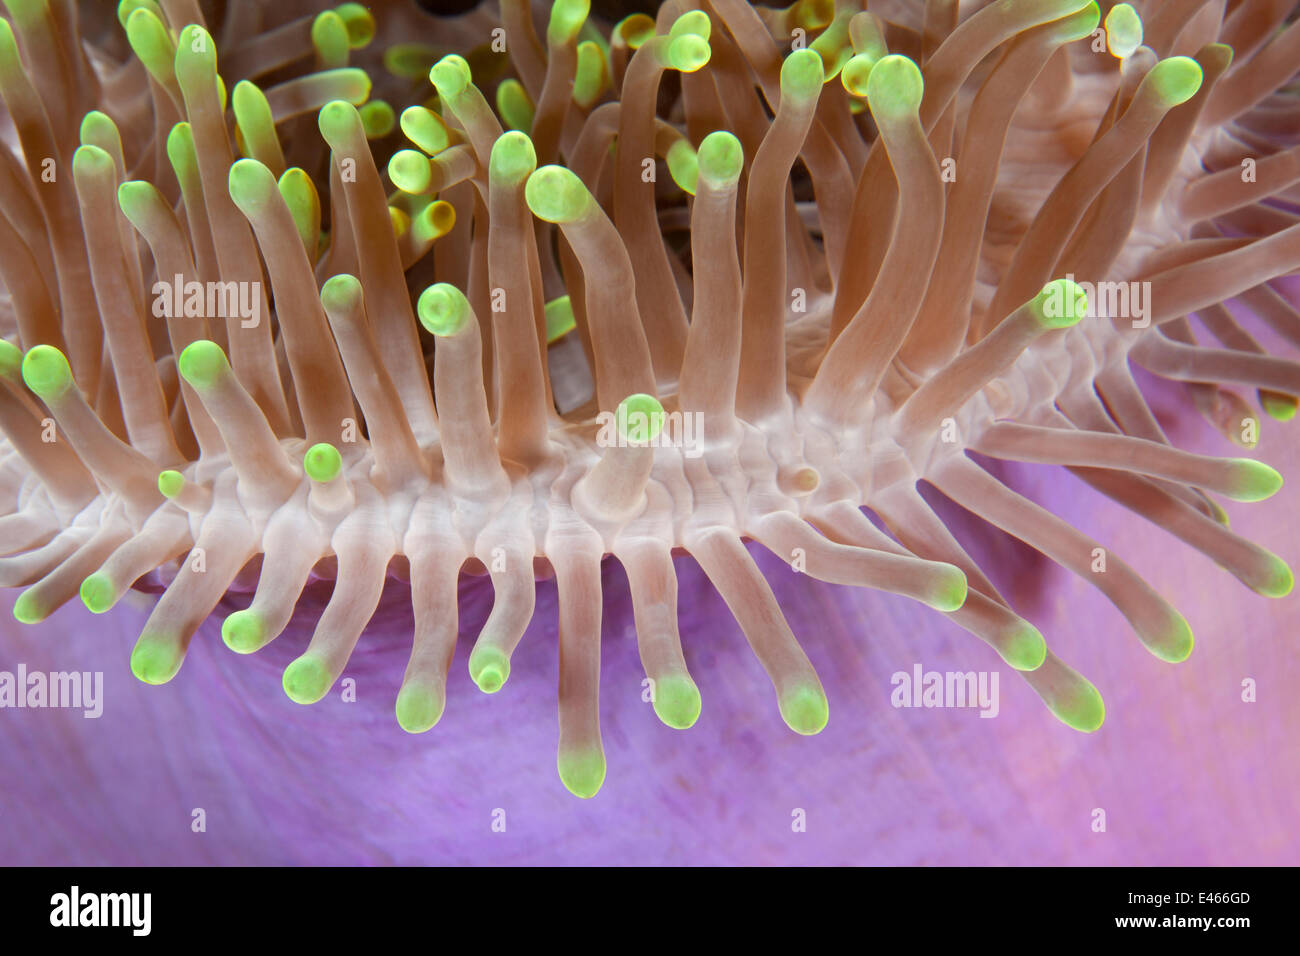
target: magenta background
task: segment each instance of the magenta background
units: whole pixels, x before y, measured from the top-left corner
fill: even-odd
[[[1164,664],[1146,653],[1115,610],[1090,587],[1006,538],[961,527],[963,539],[976,541],[985,565],[1060,655],[1097,684],[1108,704],[1107,723],[1091,737],[1066,729],[992,652],[937,614],[901,598],[825,585],[794,574],[765,552],[759,558],[830,694],[831,724],[819,738],[799,738],[781,723],[772,690],[725,608],[689,558],[678,562],[686,653],[704,697],[704,715],[690,732],[667,730],[643,702],[625,578],[617,565],[607,565],[602,710],[609,776],[592,802],[570,797],[555,775],[555,592],[541,584],[536,619],[518,651],[508,687],[490,698],[468,680],[465,658],[491,597],[481,586],[463,592],[461,640],[450,677],[447,713],[430,734],[412,738],[396,727],[391,708],[407,653],[400,593],[386,625],[365,636],[348,674],[358,680],[359,702],[346,705],[336,693],[310,709],[290,703],[280,688],[280,669],[306,645],[310,620],[254,658],[240,658],[221,645],[216,619],[203,627],[177,680],[157,689],[135,682],[127,667],[128,652],[146,611],[123,607],[101,618],[69,605],[38,627],[21,627],[6,614],[0,629],[0,669],[102,669],[106,712],[98,722],[59,711],[0,710],[0,864],[383,864],[594,863],[617,864],[1300,864],[1300,595],[1274,602],[1254,595],[1207,560],[1098,496],[1059,469],[1028,467],[1014,470],[1016,484],[1115,550],[1180,607],[1197,633],[1197,649],[1184,665]],[[889,676],[916,663],[938,670],[1001,669],[1001,714],[984,720],[971,711],[895,710],[889,705]],[[1300,496],[1300,455],[1290,426],[1267,422],[1257,454],[1294,480],[1272,501],[1228,506],[1234,528],[1300,565],[1295,523]],[[1197,420],[1185,419],[1175,433],[1180,443],[1221,454],[1234,451]],[[193,807],[207,810],[207,833],[189,831]],[[1244,677],[1258,681],[1258,703],[1239,700]],[[1181,406],[1178,392],[1161,388],[1157,411]],[[1091,832],[1091,810],[1107,811],[1108,832]],[[807,833],[791,832],[792,809],[807,811]],[[493,809],[506,810],[507,833],[490,832]]]

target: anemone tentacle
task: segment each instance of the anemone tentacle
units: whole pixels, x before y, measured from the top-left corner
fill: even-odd
[[[1064,724],[1089,733],[1104,721],[1103,698],[1000,593],[921,496],[922,482],[1101,589],[1157,659],[1180,662],[1193,651],[1192,625],[1115,553],[1097,574],[1098,541],[1005,485],[972,456],[1056,465],[1205,554],[1261,596],[1285,597],[1293,574],[1278,556],[1232,533],[1214,496],[1257,502],[1279,490],[1282,476],[1254,458],[1195,455],[1171,446],[1135,381],[1134,366],[1186,386],[1188,402],[1238,446],[1254,448],[1265,418],[1287,421],[1300,406],[1300,362],[1272,350],[1300,347],[1300,167],[1299,24],[1284,5],[1228,0],[1101,5],[1093,0],[1002,0],[948,5],[798,1],[781,11],[727,0],[679,0],[608,26],[591,19],[588,0],[554,0],[540,37],[526,3],[505,1],[446,27],[458,53],[432,55],[440,28],[408,2],[254,4],[211,24],[194,1],[121,0],[115,25],[66,0],[6,0],[0,24],[0,93],[8,116],[0,162],[0,498],[0,585],[23,588],[14,615],[34,623],[75,598],[102,614],[146,577],[166,584],[130,659],[135,676],[152,684],[173,680],[201,623],[224,604],[223,641],[250,654],[277,638],[313,575],[335,580],[309,647],[284,670],[284,693],[302,705],[321,700],[344,671],[396,567],[409,575],[415,620],[410,663],[394,702],[398,724],[420,734],[439,722],[457,633],[456,584],[462,572],[487,572],[496,598],[469,657],[470,678],[486,693],[500,692],[534,608],[536,573],[554,573],[559,594],[559,778],[575,795],[593,797],[607,775],[599,724],[601,562],[611,556],[628,570],[641,656],[662,722],[686,729],[708,704],[688,666],[691,622],[678,622],[673,552],[690,553],[731,610],[773,685],[779,714],[794,733],[817,734],[831,713],[821,682],[744,543],[754,540],[816,579],[903,595],[943,612],[1014,668]]]

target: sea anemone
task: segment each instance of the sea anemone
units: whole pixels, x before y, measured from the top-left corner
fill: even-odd
[[[13,127],[0,157],[0,278],[8,292],[0,354],[0,424],[5,436],[2,586],[24,586],[14,616],[35,623],[75,597],[102,614],[133,587],[163,592],[130,658],[139,679],[161,685],[176,676],[195,630],[224,603],[223,641],[237,653],[255,653],[283,632],[310,581],[333,582],[309,647],[284,670],[284,692],[303,705],[321,700],[342,674],[391,577],[407,581],[415,620],[410,662],[396,698],[396,721],[415,734],[438,723],[457,633],[460,574],[489,575],[495,600],[467,663],[482,691],[498,692],[534,609],[536,578],[555,576],[559,619],[559,778],[577,796],[593,797],[606,775],[599,725],[602,560],[612,555],[626,571],[650,700],[668,727],[689,728],[703,706],[679,636],[674,553],[689,553],[724,599],[774,685],[781,718],[797,734],[819,733],[830,713],[822,685],[745,543],[754,540],[815,579],[897,593],[931,606],[989,645],[1066,725],[1088,733],[1103,723],[1103,699],[1012,607],[933,509],[927,485],[1097,586],[1159,660],[1184,661],[1194,644],[1187,620],[1113,552],[996,478],[994,460],[1053,463],[1205,554],[1260,595],[1286,596],[1293,576],[1279,557],[1232,533],[1211,493],[1256,502],[1280,488],[1279,473],[1252,458],[1211,458],[1172,447],[1134,380],[1133,365],[1186,385],[1188,400],[1238,446],[1255,446],[1261,421],[1233,387],[1253,389],[1269,417],[1292,418],[1300,400],[1300,364],[1269,353],[1256,324],[1285,347],[1300,345],[1296,290],[1279,280],[1300,268],[1300,102],[1292,85],[1300,43],[1289,0],[1178,0],[1137,9],[1082,0],[900,3],[801,1],[781,11],[730,0],[674,0],[605,29],[582,0],[555,0],[542,32],[522,0],[439,26],[409,3],[346,4],[311,15],[292,3],[121,0],[116,24],[67,0],[8,0],[0,26],[0,89]]]

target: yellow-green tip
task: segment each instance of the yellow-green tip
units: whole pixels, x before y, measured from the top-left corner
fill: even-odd
[[[924,81],[919,67],[908,57],[892,54],[881,58],[871,69],[866,82],[866,95],[873,115],[902,116],[916,112],[919,108],[924,92]]]
[[[1282,475],[1270,466],[1254,459],[1244,458],[1231,459],[1232,471],[1232,486],[1228,493],[1233,500],[1251,502],[1264,500],[1275,494],[1283,485]]]
[[[449,283],[437,283],[426,288],[421,294],[417,302],[417,312],[419,320],[425,329],[436,336],[446,337],[456,334],[469,322],[472,312],[469,302],[459,289]]]
[[[207,389],[215,386],[229,369],[225,354],[217,344],[209,340],[197,340],[183,350],[178,362],[179,372],[188,383],[198,389]]]
[[[1086,733],[1096,732],[1103,724],[1105,717],[1105,705],[1102,697],[1093,684],[1075,673],[1074,680],[1064,693],[1044,695],[1044,700],[1051,711],[1060,721],[1075,730]]]
[[[562,783],[574,795],[585,799],[593,797],[599,792],[605,778],[606,768],[605,758],[601,748],[585,749],[571,751],[561,750],[557,756],[557,767]]]
[[[553,343],[567,334],[576,327],[576,318],[574,314],[570,297],[566,294],[546,303],[544,311],[548,344]]]
[[[687,139],[681,138],[672,143],[665,156],[670,175],[676,185],[688,194],[695,195],[698,183],[698,160],[696,152]]]
[[[684,33],[670,40],[667,49],[667,61],[671,68],[683,73],[693,73],[707,65],[711,56],[711,49],[708,40],[694,33]]]
[[[157,685],[166,683],[172,679],[179,669],[183,659],[183,652],[175,641],[146,632],[138,639],[130,659],[130,667],[136,678],[145,683]]]
[[[250,609],[234,611],[223,621],[221,632],[223,641],[231,650],[241,654],[249,654],[259,649],[265,642],[265,624],[258,613]]]
[[[1046,659],[1047,647],[1044,637],[1038,629],[1025,621],[1016,631],[1008,636],[1003,647],[998,650],[1006,664],[1019,671],[1033,671],[1042,665]]]
[[[1115,5],[1104,18],[1108,50],[1114,56],[1122,59],[1132,55],[1142,44],[1144,36],[1143,22],[1135,9],[1128,2]]]
[[[1059,279],[1048,282],[1030,304],[1030,308],[1034,317],[1041,326],[1047,329],[1059,329],[1071,327],[1081,321],[1087,315],[1088,303],[1086,292],[1076,283],[1068,279]]]
[[[30,349],[23,358],[21,366],[21,375],[28,388],[45,401],[56,399],[67,391],[74,383],[69,363],[61,351],[50,345],[37,345]]]
[[[356,2],[344,2],[333,9],[342,18],[347,30],[351,47],[357,49],[367,46],[374,38],[376,26],[373,16],[364,4]]]
[[[185,478],[179,471],[167,469],[159,473],[157,484],[159,491],[163,496],[169,499],[175,498],[181,491],[185,484]]]
[[[438,687],[415,681],[409,681],[402,686],[396,701],[395,712],[397,721],[403,730],[412,734],[424,733],[436,725],[442,715],[445,704],[445,696]]]
[[[1169,663],[1181,663],[1189,658],[1194,648],[1194,635],[1188,622],[1177,612],[1171,609],[1163,625],[1147,633],[1140,633],[1139,636],[1149,651],[1159,659]]]
[[[829,715],[828,704],[824,691],[819,684],[801,684],[788,690],[779,697],[779,707],[783,720],[795,732],[802,735],[813,735],[821,732],[827,724]]]
[[[35,588],[28,588],[21,593],[15,602],[12,613],[16,620],[24,624],[33,624],[41,622],[48,617],[50,610],[45,603],[40,601]]]
[[[947,613],[960,609],[964,604],[967,597],[968,587],[966,576],[956,565],[948,565],[944,576],[925,603],[939,611]]]
[[[1181,104],[1192,98],[1199,91],[1203,78],[1203,72],[1200,66],[1194,59],[1184,56],[1174,56],[1163,60],[1156,64],[1143,80],[1142,87],[1150,84],[1161,100],[1170,108]]]
[[[315,704],[325,696],[333,682],[333,678],[324,662],[318,657],[305,653],[287,666],[283,675],[282,684],[287,696],[297,704]]]
[[[493,694],[500,690],[509,677],[510,671],[510,660],[499,648],[477,644],[471,653],[469,661],[469,670],[471,678],[484,693]]]
[[[101,614],[110,610],[114,603],[114,589],[112,583],[106,574],[96,571],[83,580],[79,590],[79,597],[88,610],[96,614]]]
[[[329,443],[319,443],[310,447],[304,455],[304,471],[311,480],[322,483],[334,480],[340,473],[342,469],[342,460],[341,455],[337,448]]]
[[[576,221],[588,210],[594,201],[586,187],[575,173],[564,167],[556,165],[548,165],[539,168],[529,177],[525,187],[525,199],[533,214],[548,222],[564,224]]]
[[[1288,564],[1276,555],[1268,554],[1268,571],[1263,578],[1255,581],[1252,586],[1255,591],[1263,596],[1278,599],[1288,596],[1294,588],[1294,575]]]
[[[825,80],[825,68],[821,57],[812,49],[804,48],[793,52],[786,57],[782,64],[780,72],[780,84],[782,96],[805,100],[814,98],[818,95]]]
[[[1292,420],[1300,409],[1300,401],[1298,397],[1262,389],[1257,392],[1262,409],[1276,421],[1284,422]]]
[[[676,729],[687,729],[694,725],[699,718],[702,708],[701,695],[695,682],[686,674],[676,673],[661,677],[655,683],[653,706],[658,717],[666,726]]]
[[[465,91],[473,80],[468,62],[461,56],[452,53],[442,58],[430,68],[429,78],[437,90],[440,97],[445,100],[455,98]]]
[[[363,296],[361,282],[352,274],[342,273],[331,277],[322,286],[320,296],[323,307],[331,314],[346,313],[355,308]]]
[[[504,133],[496,140],[491,149],[489,161],[489,174],[492,182],[515,185],[521,183],[535,171],[537,161],[534,146],[530,137],[525,133],[515,129]]]
[[[636,393],[625,398],[619,405],[616,411],[616,421],[620,435],[629,441],[635,443],[645,443],[654,440],[660,433],[665,422],[665,414],[661,403],[653,396],[642,393]]]
[[[712,187],[716,189],[728,188],[736,184],[742,171],[744,159],[743,148],[738,138],[730,132],[721,130],[710,133],[701,141],[697,155],[699,175]]]

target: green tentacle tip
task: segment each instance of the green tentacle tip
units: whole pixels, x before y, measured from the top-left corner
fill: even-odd
[[[363,130],[368,140],[381,139],[389,135],[396,126],[396,115],[391,105],[385,101],[377,99],[365,103],[358,108]]]
[[[513,78],[507,78],[498,85],[495,97],[497,111],[508,129],[527,132],[531,130],[535,115],[535,107],[526,90],[520,82]]]
[[[265,642],[265,624],[260,615],[251,609],[233,611],[223,622],[221,632],[222,640],[232,651],[242,654],[249,654],[259,649]]]
[[[697,188],[699,171],[697,154],[689,141],[683,138],[673,142],[667,151],[665,158],[670,174],[675,184],[690,195],[695,195]]]
[[[586,187],[576,174],[564,167],[556,165],[549,165],[538,168],[529,178],[525,188],[525,199],[531,211],[539,218],[552,223],[571,223],[582,217],[594,201]]]
[[[866,95],[873,114],[904,115],[917,112],[924,93],[924,81],[919,67],[910,59],[904,56],[891,54],[878,61],[872,69],[867,80]]]
[[[859,53],[847,60],[840,73],[841,82],[845,89],[853,96],[866,97],[871,72],[879,61],[878,57],[868,53]]]
[[[711,49],[709,43],[705,38],[693,33],[685,33],[669,41],[666,56],[668,63],[673,69],[683,73],[693,73],[707,65],[711,56]]]
[[[120,25],[126,30],[130,17],[138,10],[144,10],[153,14],[161,19],[163,15],[161,9],[156,0],[121,0],[117,7],[117,17]]]
[[[115,177],[116,172],[114,161],[107,151],[95,145],[82,145],[77,148],[73,157],[73,170],[75,178],[94,176]]]
[[[707,13],[702,10],[697,9],[688,11],[677,17],[671,26],[668,35],[671,40],[687,35],[697,36],[707,41],[711,35],[711,22]]]
[[[1053,714],[1062,722],[1073,729],[1085,733],[1095,732],[1103,725],[1105,718],[1105,705],[1102,697],[1096,688],[1087,680],[1076,674],[1075,680],[1067,695],[1055,695],[1045,700]]]
[[[44,602],[41,602],[35,588],[31,587],[23,591],[16,600],[12,610],[14,618],[19,622],[25,624],[36,624],[46,619],[49,615],[50,611]]]
[[[18,381],[21,377],[21,367],[23,359],[23,354],[20,348],[7,340],[0,338],[0,376],[13,381]]]
[[[263,207],[269,200],[278,195],[278,186],[274,175],[266,165],[256,159],[242,158],[231,165],[228,177],[228,190],[231,198],[244,212],[252,212]]]
[[[287,696],[296,703],[305,704],[316,703],[324,697],[333,683],[333,677],[323,660],[306,652],[287,666],[283,675],[282,684]]]
[[[835,5],[833,0],[799,0],[793,6],[797,25],[806,30],[817,30],[830,24],[834,16]]]
[[[417,302],[417,312],[419,320],[425,329],[436,336],[444,337],[454,335],[467,325],[471,318],[472,312],[469,302],[459,289],[449,283],[436,283],[424,289]]]
[[[1296,396],[1260,389],[1257,394],[1262,408],[1270,417],[1277,421],[1284,422],[1292,420],[1300,409],[1300,401]]]
[[[656,24],[653,18],[643,13],[633,13],[621,21],[615,26],[614,35],[622,40],[629,49],[637,50],[655,35]]]
[[[603,92],[608,81],[607,63],[604,53],[596,42],[588,40],[579,43],[577,50],[578,55],[574,81],[573,100],[585,109],[590,108]]]
[[[141,221],[149,208],[162,200],[155,186],[147,181],[135,180],[123,182],[117,189],[118,204],[124,215],[134,224]]]
[[[403,685],[396,700],[395,711],[397,721],[403,730],[412,734],[424,733],[436,725],[442,716],[445,704],[445,696],[437,688],[412,681]]]
[[[324,483],[332,481],[342,472],[342,456],[336,447],[330,443],[322,442],[311,446],[304,455],[303,464],[305,473],[313,482]]]
[[[557,769],[562,782],[567,789],[576,796],[586,799],[593,797],[599,792],[606,774],[606,762],[602,751],[599,746],[590,749],[586,748],[575,751],[566,751],[562,749],[557,756]]]
[[[333,9],[343,20],[348,32],[350,45],[354,49],[359,49],[365,47],[373,40],[375,33],[375,21],[368,8],[359,2],[344,2]]]
[[[1275,555],[1269,554],[1269,563],[1268,573],[1265,579],[1256,583],[1254,590],[1263,596],[1278,599],[1288,596],[1294,588],[1294,574],[1287,563]]]
[[[129,44],[148,72],[157,80],[165,84],[174,79],[174,69],[176,46],[159,13],[144,6],[137,6],[130,14],[124,24]]]
[[[318,129],[331,147],[337,149],[345,145],[349,134],[362,128],[361,119],[356,107],[346,100],[336,99],[325,104],[318,113]]]
[[[432,184],[432,169],[429,159],[424,153],[417,150],[402,149],[397,151],[390,157],[387,170],[390,179],[397,188],[412,195],[422,195],[428,192]]]
[[[960,609],[965,603],[968,592],[968,586],[965,574],[959,568],[950,565],[943,581],[933,591],[926,603],[937,610],[947,613]]]
[[[780,85],[783,96],[789,96],[798,99],[811,99],[818,95],[825,80],[825,69],[822,59],[814,50],[805,48],[793,52],[786,57],[782,64],[780,72]]]
[[[80,599],[87,609],[96,614],[102,614],[111,609],[115,602],[114,588],[108,576],[102,572],[95,572],[84,579],[80,586],[79,593]]]
[[[1081,286],[1069,279],[1059,279],[1048,282],[1031,303],[1031,310],[1034,317],[1040,325],[1047,329],[1058,329],[1067,328],[1077,324],[1087,315],[1088,301],[1086,293]]]
[[[1181,663],[1189,658],[1194,648],[1194,636],[1190,625],[1182,615],[1172,610],[1167,624],[1159,633],[1141,636],[1149,651],[1158,658],[1169,663]]]
[[[196,156],[192,128],[188,122],[179,122],[173,126],[168,135],[166,149],[169,161],[178,177],[183,179],[186,174],[195,172],[197,168]]]
[[[1105,26],[1108,50],[1113,56],[1123,59],[1133,54],[1142,44],[1144,36],[1143,22],[1135,9],[1129,3],[1119,3],[1111,9],[1105,19]]]
[[[430,155],[435,155],[448,147],[452,141],[448,127],[439,115],[422,106],[412,106],[404,110],[399,121],[402,131],[412,143]]]
[[[206,29],[196,24],[189,24],[183,28],[177,41],[174,67],[176,74],[183,82],[188,79],[202,82],[216,77],[216,48],[214,40]]]
[[[363,293],[360,281],[351,274],[343,273],[331,277],[322,285],[320,296],[323,307],[329,312],[337,314],[351,311],[361,301]]]
[[[156,685],[167,683],[175,676],[182,662],[183,654],[173,641],[158,638],[146,632],[137,641],[130,658],[130,667],[135,677],[145,683]]]
[[[1012,634],[1008,635],[1004,646],[1000,652],[1003,659],[1008,665],[1019,671],[1033,671],[1042,665],[1046,659],[1047,647],[1044,637],[1038,629],[1027,622],[1023,622]]]
[[[658,717],[667,726],[674,729],[687,729],[694,725],[699,718],[702,708],[701,695],[695,682],[686,674],[674,673],[662,677],[655,681],[653,706]]]
[[[23,380],[29,389],[46,401],[57,398],[73,386],[73,378],[69,364],[63,353],[53,346],[37,345],[28,351],[23,358],[21,366],[21,373]]]
[[[631,443],[647,443],[654,440],[660,434],[665,422],[665,414],[662,404],[653,396],[642,393],[636,393],[625,398],[618,406],[616,412],[616,420],[619,434]]]
[[[81,145],[94,145],[103,148],[105,143],[112,143],[120,150],[121,143],[119,130],[111,118],[98,110],[93,110],[86,113],[81,122],[79,130],[79,137]]]
[[[186,482],[184,475],[179,471],[167,469],[160,472],[157,481],[158,490],[165,498],[174,499],[182,491]]]
[[[1200,66],[1194,59],[1184,56],[1174,56],[1160,61],[1149,72],[1142,85],[1150,84],[1162,101],[1172,108],[1185,102],[1193,97],[1199,90],[1203,80],[1203,72]]]
[[[224,353],[216,343],[209,340],[197,340],[185,348],[181,353],[178,364],[180,374],[189,384],[197,388],[204,389],[213,387],[230,368]]]
[[[313,262],[315,258],[315,247],[319,238],[321,211],[319,196],[309,175],[301,168],[291,167],[283,173],[277,183],[277,187],[291,214],[298,232]]]
[[[576,327],[576,318],[574,314],[570,297],[566,294],[546,303],[544,311],[547,339],[547,343],[551,344],[570,332]]]
[[[590,12],[590,0],[554,0],[551,10],[547,30],[547,44],[560,45],[572,42],[581,30]]]
[[[783,719],[790,729],[801,735],[813,735],[821,732],[827,724],[829,716],[828,701],[822,688],[817,684],[802,684],[790,689],[779,697],[779,708]]]
[[[429,78],[437,90],[440,97],[445,100],[452,99],[464,92],[472,82],[472,74],[468,63],[462,56],[451,54],[442,58],[430,69]]]
[[[336,68],[346,65],[351,46],[351,42],[346,23],[336,11],[330,10],[318,14],[312,23],[310,32],[311,42],[322,65],[326,68]]]
[[[1232,487],[1229,493],[1233,500],[1248,502],[1265,500],[1280,490],[1283,484],[1283,479],[1280,473],[1268,465],[1255,459],[1243,458],[1231,459],[1232,469]]]
[[[500,650],[491,646],[476,645],[471,653],[469,661],[469,670],[471,678],[484,693],[493,694],[500,690],[509,677],[510,671],[509,658]]]
[[[735,135],[727,131],[718,130],[709,134],[701,141],[697,156],[699,175],[715,188],[729,188],[738,182],[744,164],[744,153],[742,144]]]
[[[512,184],[520,184],[535,171],[537,162],[534,145],[529,136],[517,130],[510,130],[498,137],[491,150],[489,161],[489,173],[491,181]]]

